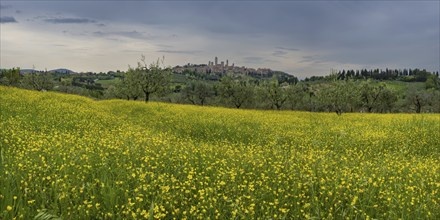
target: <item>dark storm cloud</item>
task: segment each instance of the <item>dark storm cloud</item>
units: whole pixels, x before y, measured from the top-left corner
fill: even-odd
[[[0,18],[0,23],[17,23],[16,19],[14,17],[8,16],[3,16],[1,17]]]
[[[13,7],[10,5],[6,5],[0,4],[0,9],[9,9]]]
[[[44,21],[48,23],[59,24],[83,24],[92,23],[96,23],[96,21],[94,20],[89,19],[85,18],[52,18],[48,19],[44,19]]]
[[[26,12],[20,14],[20,25],[25,22],[27,12],[34,12],[27,17],[46,16],[37,20],[60,24],[71,23],[83,24],[94,23],[95,32],[88,30],[88,36],[99,37],[129,38],[141,40],[148,39],[152,45],[171,44],[172,48],[159,47],[156,52],[180,55],[194,47],[203,51],[203,56],[214,56],[221,53],[245,62],[259,64],[280,61],[274,67],[289,57],[298,57],[290,63],[296,62],[318,68],[316,64],[341,65],[332,68],[341,68],[345,65],[375,66],[380,65],[391,65],[399,67],[418,67],[438,70],[440,57],[440,33],[439,1],[251,1],[104,1],[46,1],[27,2],[15,1],[9,6]],[[187,45],[180,40],[194,36],[200,37],[202,41]],[[48,16],[57,13],[77,20],[62,20],[70,18],[55,18]],[[170,38],[168,33],[178,33],[178,38]],[[263,57],[260,52],[268,53],[269,57]],[[152,28],[163,33],[150,32]],[[85,31],[78,24],[78,31]],[[1,5],[2,10],[7,6]]]

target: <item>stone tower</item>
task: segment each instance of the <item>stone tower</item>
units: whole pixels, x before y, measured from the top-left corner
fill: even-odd
[[[215,65],[218,65],[218,59],[219,58],[215,57]]]

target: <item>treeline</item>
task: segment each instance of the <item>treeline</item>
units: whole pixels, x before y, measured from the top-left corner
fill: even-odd
[[[436,75],[427,72],[427,80],[423,83],[404,83],[403,88],[393,88],[392,81],[388,83],[370,79],[359,79],[348,77],[342,79],[339,74],[331,74],[322,82],[298,81],[290,82],[281,80],[275,77],[269,80],[261,80],[240,75],[228,75],[221,77],[219,81],[206,81],[193,77],[184,84],[172,85],[170,79],[171,69],[161,68],[156,62],[148,66],[144,64],[128,71],[119,83],[110,88],[107,93],[108,97],[123,98],[129,100],[135,100],[143,98],[148,101],[152,95],[161,101],[199,105],[207,105],[240,108],[290,110],[333,112],[340,114],[344,112],[374,112],[378,113],[395,112],[440,112],[440,81]]]
[[[399,112],[440,112],[440,81],[437,75],[423,70],[411,70],[411,75],[402,75],[402,77],[414,77],[419,80],[402,82],[395,80],[387,81],[383,78],[356,77],[356,72],[348,71],[337,72],[324,77],[312,77],[303,81],[291,80],[275,76],[270,79],[260,79],[242,75],[223,75],[217,80],[209,79],[205,76],[187,73],[179,76],[181,80],[176,80],[171,68],[164,67],[162,59],[147,65],[144,57],[137,67],[131,68],[126,72],[121,72],[110,74],[72,74],[64,75],[59,73],[35,72],[21,74],[19,69],[1,70],[0,75],[0,84],[42,91],[51,90],[82,95],[102,99],[110,99],[117,98],[131,100],[142,100],[147,102],[151,100],[186,104],[220,106],[235,108],[262,109],[293,110],[321,112],[335,112],[339,114],[346,112],[372,112],[376,113]],[[100,80],[111,80],[112,84],[104,86],[96,82]],[[360,75],[374,76],[373,72],[358,71]],[[422,75],[425,80],[420,80]]]
[[[123,73],[119,72],[113,74],[99,73],[101,74],[90,73],[70,74],[63,72],[32,71],[25,73],[19,73],[21,72],[19,68],[14,68],[12,69],[6,69],[0,70],[0,85],[11,86],[40,91],[54,91],[72,94],[76,94],[93,98],[99,99],[103,98],[106,90],[102,85],[95,82],[98,80],[108,80],[123,76]]]
[[[307,81],[314,81],[331,80],[335,77],[332,76],[335,75],[337,79],[341,80],[350,79],[362,79],[385,80],[396,80],[406,82],[425,82],[431,78],[429,77],[434,77],[439,78],[439,72],[432,73],[423,69],[390,69],[386,68],[385,70],[379,69],[369,70],[365,69],[359,70],[339,70],[338,72],[334,72],[331,76],[313,76],[304,80]]]

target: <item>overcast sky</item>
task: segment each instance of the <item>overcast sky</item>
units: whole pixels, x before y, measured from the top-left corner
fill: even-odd
[[[265,67],[290,73],[301,78],[308,76],[329,74],[331,69],[390,68],[425,68],[430,71],[440,71],[440,1],[255,1],[52,1],[1,1],[0,7],[0,32],[1,42],[0,67],[5,68],[14,67],[44,69],[67,68],[76,71],[92,71],[127,70],[128,65],[135,66],[143,53],[150,62],[164,55],[166,65],[174,66],[189,63],[206,64],[217,56],[220,61],[228,59],[230,64],[257,68]]]

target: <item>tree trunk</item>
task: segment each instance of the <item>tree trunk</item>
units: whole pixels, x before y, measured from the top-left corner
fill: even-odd
[[[146,92],[144,92],[145,94],[145,102],[148,102],[149,100],[150,93]]]
[[[421,113],[421,107],[422,107],[420,103],[421,102],[417,102],[416,107],[416,113]]]
[[[342,115],[342,110],[341,109],[337,109],[336,112],[338,116]]]
[[[416,99],[414,104],[416,105],[416,113],[420,113],[421,112],[421,108],[422,106],[418,97],[416,95]]]

